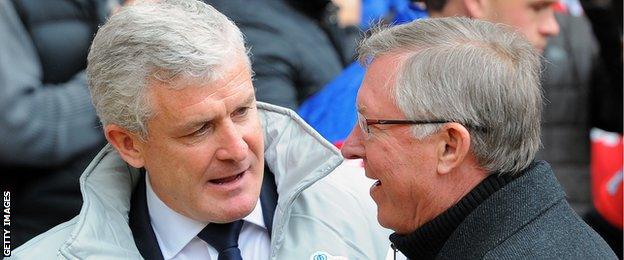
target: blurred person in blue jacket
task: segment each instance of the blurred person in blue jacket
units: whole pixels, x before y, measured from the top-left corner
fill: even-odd
[[[11,246],[15,247],[38,234],[72,217],[79,211],[82,201],[79,190],[78,179],[83,170],[104,143],[96,115],[91,103],[84,72],[89,45],[98,25],[102,23],[116,2],[107,0],[89,0],[85,1],[69,0],[0,0],[0,166],[3,182],[3,189],[11,192],[11,217],[10,234]]]

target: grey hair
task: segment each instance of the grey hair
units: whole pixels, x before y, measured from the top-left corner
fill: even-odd
[[[250,64],[241,31],[229,19],[212,7],[200,1],[192,0],[163,0],[159,1],[141,1],[125,7],[107,21],[98,31],[93,41],[88,57],[87,76],[93,104],[103,125],[115,124],[139,135],[144,139],[147,135],[147,122],[153,114],[147,93],[148,85],[156,81],[167,83],[167,87],[176,88],[175,81],[189,79],[211,81],[223,76],[227,66],[232,65],[231,59],[237,55],[243,56],[248,68]]]
[[[460,123],[467,127],[471,136],[471,151],[480,166],[487,171],[514,175],[529,166],[540,146],[540,126],[542,103],[542,95],[539,75],[541,70],[540,55],[520,33],[514,31],[508,26],[466,18],[444,18],[426,19],[381,30],[371,35],[360,44],[358,51],[360,61],[366,63],[381,55],[395,53],[401,58],[393,95],[397,106],[407,118],[420,119],[442,119]],[[422,138],[438,131],[443,124],[413,126],[415,138]]]

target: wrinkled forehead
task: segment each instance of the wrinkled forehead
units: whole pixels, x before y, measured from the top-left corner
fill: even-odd
[[[143,64],[149,68],[148,76],[148,80],[150,83],[159,82],[160,84],[172,89],[179,89],[189,85],[201,85],[207,82],[223,80],[225,78],[235,70],[246,69],[252,77],[253,74],[250,59],[247,53],[242,53],[239,51],[234,51],[231,56],[224,59],[217,60],[210,66],[202,70],[188,69],[179,69],[173,70],[165,68],[156,67],[152,67],[148,64]],[[190,64],[194,61],[188,60],[183,62]]]
[[[218,100],[228,97],[243,97],[253,96],[254,91],[251,79],[252,74],[247,63],[242,57],[233,62],[222,67],[222,72],[217,73],[212,77],[185,75],[176,78],[170,81],[163,81],[156,79],[151,79],[147,92],[151,100],[163,102],[174,107],[185,107],[207,99],[208,98]]]

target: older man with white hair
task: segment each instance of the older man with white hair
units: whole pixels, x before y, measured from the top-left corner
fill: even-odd
[[[374,219],[374,204],[366,194],[366,179],[361,175],[340,174],[342,159],[338,151],[309,127],[290,110],[256,102],[252,82],[250,63],[240,30],[229,20],[210,6],[195,0],[142,1],[124,8],[99,29],[90,50],[87,71],[93,103],[104,127],[105,136],[110,144],[93,161],[80,179],[84,202],[79,216],[33,239],[13,252],[14,258],[47,259],[58,257],[73,259],[99,258],[146,259],[362,259],[384,257],[387,248],[386,233]]]
[[[605,259],[616,257],[604,241],[576,215],[570,206],[548,163],[533,160],[540,145],[540,115],[542,104],[539,54],[525,38],[501,25],[465,18],[439,18],[418,21],[378,31],[363,41],[359,49],[360,58],[368,68],[357,98],[358,122],[343,146],[342,154],[347,158],[363,160],[366,176],[376,180],[369,193],[378,205],[377,217],[381,225],[396,231],[389,237],[395,247],[410,259],[475,259],[554,258]]]

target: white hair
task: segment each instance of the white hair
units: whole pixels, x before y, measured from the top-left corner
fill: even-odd
[[[182,79],[214,80],[222,76],[228,66],[233,65],[232,57],[243,56],[249,68],[250,64],[242,34],[232,21],[212,7],[200,1],[192,0],[162,0],[160,1],[141,1],[123,8],[109,19],[98,31],[91,46],[88,58],[87,75],[93,103],[103,125],[114,124],[136,133],[143,137],[147,136],[147,122],[152,115],[152,110],[147,93],[149,83],[156,81],[170,83]],[[170,88],[175,88],[175,84],[167,84]]]
[[[506,26],[467,18],[452,17],[419,20],[411,23],[392,27],[375,32],[361,43],[358,51],[363,64],[383,54],[396,53],[403,57],[397,76],[394,92],[395,103],[407,118],[423,120],[448,120],[465,125],[471,134],[471,150],[481,167],[492,172],[514,174],[528,167],[540,146],[540,120],[542,105],[542,95],[539,76],[541,67],[538,53],[526,39]],[[415,138],[422,138],[438,131],[443,124],[413,126]]]

